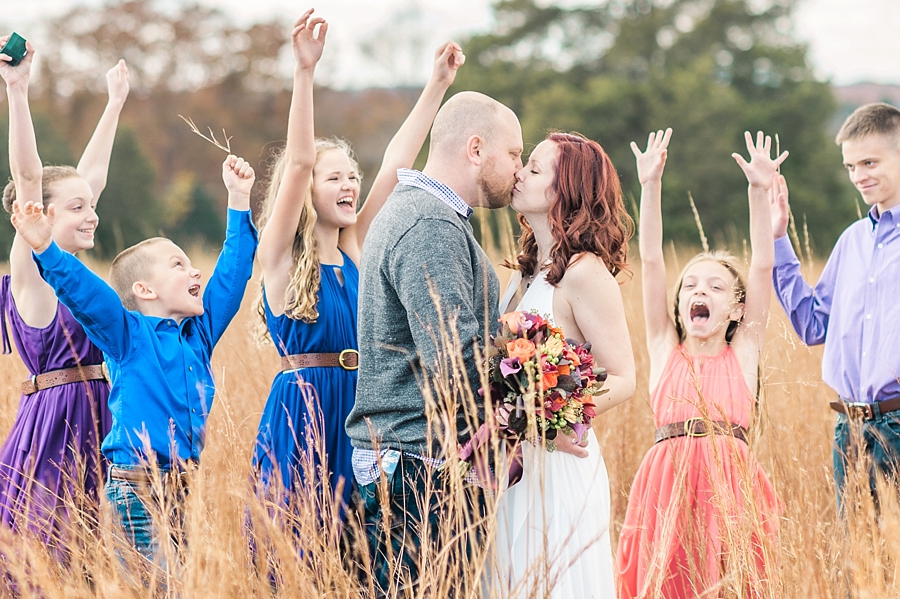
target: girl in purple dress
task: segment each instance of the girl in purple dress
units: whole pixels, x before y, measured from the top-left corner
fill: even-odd
[[[22,396],[14,425],[0,451],[0,525],[32,535],[63,554],[71,527],[96,519],[97,492],[104,470],[98,447],[111,424],[107,403],[109,385],[104,376],[102,353],[88,340],[86,334],[40,276],[29,247],[16,235],[9,256],[10,275],[4,275],[0,287],[0,332],[3,353],[11,353],[11,336],[31,376],[22,386]],[[3,208],[11,213],[13,201],[40,200],[55,211],[53,237],[60,247],[72,253],[92,248],[97,224],[96,201],[106,184],[108,167],[119,116],[129,90],[126,65],[122,60],[106,74],[110,99],[77,167],[41,166],[28,101],[28,82],[35,50],[28,42],[26,57],[15,67],[8,65],[9,57],[0,53],[0,76],[5,81],[9,105],[9,155],[12,180],[3,191]],[[66,508],[76,505],[83,508],[76,514]],[[0,38],[0,47],[9,38]]]

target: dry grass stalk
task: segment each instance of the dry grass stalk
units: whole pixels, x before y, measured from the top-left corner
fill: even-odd
[[[256,318],[249,293],[244,307],[219,344],[213,362],[219,387],[210,419],[202,466],[192,479],[182,524],[169,522],[161,507],[153,515],[159,527],[186,538],[183,568],[168,577],[158,563],[150,566],[155,592],[135,583],[120,563],[120,554],[131,571],[138,571],[141,561],[120,539],[104,500],[97,522],[76,515],[71,521],[67,564],[41,539],[0,528],[0,565],[6,580],[14,583],[21,597],[129,598],[164,596],[246,599],[291,596],[360,599],[370,597],[371,578],[364,573],[361,580],[350,562],[367,563],[367,550],[359,525],[351,520],[355,540],[349,548],[339,546],[334,530],[335,502],[321,485],[300,486],[294,493],[290,508],[254,487],[250,465],[259,419],[279,359],[274,347],[253,349],[248,324]],[[765,596],[886,599],[900,596],[900,541],[894,532],[900,527],[900,510],[892,483],[880,481],[882,501],[877,511],[869,495],[865,463],[853,470],[845,497],[843,518],[837,512],[831,472],[833,415],[826,406],[833,394],[821,381],[821,348],[807,348],[798,342],[779,306],[773,304],[763,367],[762,393],[751,435],[752,449],[784,502],[777,545],[762,547],[766,561],[777,564],[778,578]],[[490,539],[499,525],[496,500],[486,502],[483,518],[474,519],[461,509],[467,487],[453,474],[447,483],[451,517],[441,522],[424,551],[418,589],[396,587],[394,597],[409,599],[429,597],[504,597],[497,578],[483,578],[494,558],[481,544],[466,558],[461,541],[477,533]],[[617,542],[632,479],[653,439],[654,424],[647,392],[648,361],[645,350],[638,261],[634,263],[635,276],[621,286],[638,367],[638,391],[630,402],[596,419],[595,428],[610,476],[613,544]],[[723,531],[730,551],[723,558],[723,574],[717,597],[741,597],[758,550],[747,540],[760,535],[761,515],[749,508],[743,518],[728,523]],[[460,393],[465,375],[451,351],[438,380],[429,381],[428,403],[433,429],[453,453],[456,422],[445,417],[449,406],[472,404],[471,393]],[[0,436],[10,429],[18,406],[20,384],[27,376],[18,356],[0,356]],[[522,589],[519,597],[544,597],[553,582],[552,555],[535,568],[535,579],[545,583]],[[687,255],[673,247],[669,272],[673,279]],[[459,340],[445,331],[433,331],[435,341],[452,349]],[[314,459],[304,464],[306,480],[314,481],[321,474]],[[208,257],[202,267],[210,273],[214,257]],[[85,498],[67,498],[72,506],[83,504]],[[421,508],[428,507],[433,492],[427,492]],[[175,559],[174,547],[166,547],[163,553]],[[390,488],[383,484],[380,497],[385,500]],[[722,492],[718,501],[726,503],[731,495]],[[706,531],[689,529],[694,536]],[[250,537],[258,550],[251,552]]]
[[[183,116],[179,114],[178,116],[190,127],[191,131],[216,147],[231,155],[230,140],[233,136],[228,136],[223,128],[222,132],[225,143],[220,143],[216,138],[214,133],[210,127],[208,127],[209,135],[208,136],[201,132],[192,119]]]
[[[691,193],[688,191],[688,196],[699,234],[702,248],[704,252],[709,252],[709,244],[703,228],[699,213],[696,206]]]

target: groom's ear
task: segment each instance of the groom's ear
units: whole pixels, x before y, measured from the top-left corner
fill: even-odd
[[[484,139],[477,135],[471,135],[466,142],[466,157],[474,166],[481,166],[484,159]]]

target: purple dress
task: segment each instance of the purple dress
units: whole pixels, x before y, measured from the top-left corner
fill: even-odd
[[[110,428],[111,418],[107,403],[110,385],[102,379],[85,383],[71,383],[43,390],[21,398],[14,424],[0,451],[0,524],[17,529],[26,526],[46,542],[56,544],[66,541],[67,497],[87,508],[89,520],[96,516],[97,490],[105,473],[105,464],[99,451],[100,443]],[[85,332],[64,305],[58,304],[57,314],[49,326],[43,329],[36,329],[25,324],[18,312],[11,291],[9,274],[0,279],[0,333],[3,353],[11,353],[10,332],[21,358],[32,375],[70,367],[101,364],[104,354],[89,341]]]

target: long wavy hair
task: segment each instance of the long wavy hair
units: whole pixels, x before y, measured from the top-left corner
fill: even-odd
[[[559,284],[574,256],[585,252],[592,253],[601,258],[614,277],[627,267],[628,240],[633,234],[634,224],[624,205],[619,178],[609,157],[599,144],[577,133],[550,133],[547,138],[557,144],[559,151],[551,186],[554,198],[550,205],[548,219],[554,244],[550,252],[550,264],[546,279],[552,285]],[[525,275],[533,275],[539,267],[537,260],[538,250],[533,231],[523,215],[518,216],[521,227],[520,250],[516,264],[506,264],[510,267],[518,269]]]
[[[736,265],[738,260],[730,253],[719,249],[713,252],[702,252],[696,255],[686,264],[678,278],[675,288],[674,307],[674,321],[679,343],[684,342],[686,335],[684,326],[679,311],[679,296],[686,273],[694,265],[700,262],[711,261],[719,263],[729,271],[734,278],[733,286],[736,304],[744,304],[746,300],[746,284]],[[741,322],[742,318],[736,321],[730,321],[726,330],[726,342],[730,343]]]
[[[313,190],[314,178],[312,175],[304,194],[303,205],[292,247],[292,259],[291,276],[284,297],[284,312],[289,318],[310,323],[315,322],[319,315],[317,310],[318,294],[321,282],[320,263],[314,231],[317,217],[313,202]],[[271,216],[279,189],[284,175],[286,161],[285,152],[281,150],[272,154],[269,181],[257,223],[259,230],[263,230]],[[337,138],[316,139],[316,164],[325,151],[340,150],[346,153],[360,181],[361,175],[353,150],[345,140]],[[257,301],[257,310],[263,321],[261,336],[265,337],[264,281],[261,281],[260,295]]]

